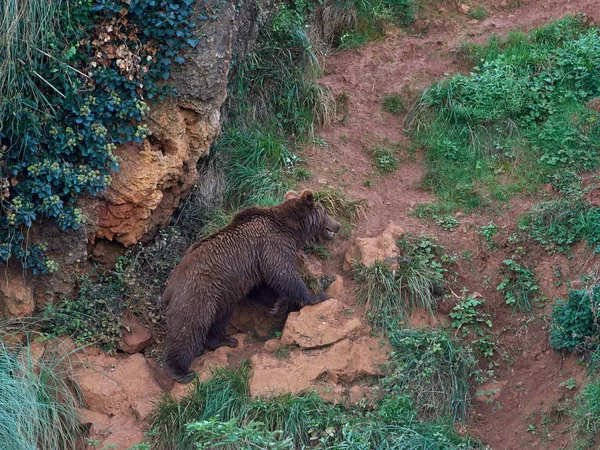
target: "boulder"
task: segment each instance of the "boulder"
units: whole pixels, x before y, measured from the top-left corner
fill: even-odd
[[[397,257],[399,254],[399,250],[395,242],[404,235],[404,229],[392,223],[383,231],[381,235],[371,238],[357,238],[355,244],[349,248],[345,256],[343,268],[345,271],[351,270],[353,262],[358,260],[364,265],[368,267],[372,265],[375,261],[379,260],[383,261],[387,258]]]
[[[340,275],[336,275],[334,281],[327,287],[326,291],[325,291],[328,296],[332,298],[339,298],[342,294],[344,290],[344,283],[343,279]]]
[[[121,318],[123,326],[123,332],[117,344],[118,349],[130,354],[141,352],[152,342],[153,338],[152,334],[147,330],[129,310],[128,310],[123,313]]]
[[[357,334],[366,328],[358,318],[350,318],[344,314],[344,305],[338,299],[330,299],[320,303],[303,307],[299,312],[290,313],[284,327],[281,340],[281,344],[296,344],[305,349],[317,348],[336,343],[346,338]]]
[[[300,272],[310,276],[314,278],[318,278],[322,277],[323,273],[323,266],[321,260],[316,256],[312,254],[307,254],[303,251],[299,251],[297,255],[297,265]]]
[[[296,393],[318,389],[324,385],[330,389],[340,382],[351,382],[365,376],[381,376],[381,366],[387,359],[388,346],[379,339],[372,337],[362,337],[356,340],[345,339],[328,348],[315,350],[298,350],[292,351],[287,359],[279,359],[267,354],[256,354],[251,359],[253,369],[250,381],[250,392],[252,396],[263,396],[276,395],[289,392]]]
[[[143,441],[144,436],[143,431],[145,421],[164,391],[156,380],[152,368],[141,354],[134,354],[124,358],[118,358],[102,354],[88,355],[87,360],[80,360],[76,365],[77,370],[73,373],[72,378],[79,385],[86,407],[80,412],[83,423],[90,426],[89,436],[100,441],[104,447],[110,444],[117,445],[121,448],[128,448]]]

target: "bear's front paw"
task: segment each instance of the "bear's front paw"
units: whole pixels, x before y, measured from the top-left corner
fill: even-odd
[[[329,297],[327,294],[323,293],[322,294],[316,295],[312,297],[310,303],[308,304],[316,304],[328,299]]]
[[[237,347],[239,345],[239,341],[235,338],[231,337],[225,337],[223,341],[223,346],[233,347]]]

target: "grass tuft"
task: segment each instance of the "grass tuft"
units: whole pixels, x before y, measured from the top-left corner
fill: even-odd
[[[459,340],[438,329],[424,330],[403,329],[389,332],[390,343],[395,348],[390,361],[390,373],[382,385],[390,387],[392,393],[399,396],[408,395],[419,418],[440,419],[449,415],[455,420],[464,420],[470,403],[469,381],[473,376],[478,375],[476,368],[477,361],[469,347],[465,347]]]
[[[80,397],[77,389],[68,376],[71,370],[68,356],[49,345],[44,353],[40,355],[38,349],[34,350],[29,339],[24,346],[7,344],[15,339],[5,329],[0,336],[0,449],[48,449],[67,450],[75,448],[77,440],[81,433],[79,418]]]
[[[391,114],[395,115],[399,115],[401,113],[405,111],[405,106],[403,98],[398,94],[391,94],[384,97],[383,102],[383,109]]]
[[[367,205],[364,200],[348,199],[340,189],[325,188],[315,192],[315,198],[332,216],[351,222],[363,216],[366,212]]]
[[[298,396],[291,394],[268,398],[250,398],[247,391],[249,370],[248,365],[232,370],[217,370],[214,380],[196,384],[190,394],[178,403],[168,396],[158,405],[151,418],[149,437],[153,449],[170,450],[190,450],[200,448],[218,448],[232,450],[243,448],[272,448],[281,449],[308,448],[348,449],[352,448],[409,449],[452,448],[471,449],[482,448],[476,441],[458,435],[447,418],[431,422],[416,420],[416,411],[409,396],[403,393],[397,395],[398,385],[407,388],[410,381],[403,377],[399,366],[407,362],[400,358],[395,361],[386,383],[381,385],[382,400],[372,399],[373,406],[357,406],[349,408],[322,400],[314,392]],[[461,394],[457,391],[462,385],[458,379],[464,366],[464,351],[457,347],[433,354],[416,349],[408,343],[402,343],[403,337],[398,336],[399,349],[410,347],[412,357],[430,369],[441,369],[439,378],[455,380],[455,385],[444,382],[443,387],[448,388],[451,396],[458,398]],[[443,417],[443,411],[452,411],[438,402],[441,408],[437,417]],[[225,409],[218,407],[217,401],[223,401],[228,405]],[[437,393],[436,400],[443,403],[442,397]],[[443,360],[450,357],[450,368]],[[412,337],[420,342],[423,338],[419,336]]]
[[[399,320],[403,319],[416,308],[420,308],[432,314],[437,304],[437,296],[445,284],[444,275],[447,270],[444,266],[453,259],[443,255],[443,247],[439,246],[431,237],[424,235],[417,238],[410,237],[403,239],[399,242],[401,256],[384,261],[377,261],[368,267],[359,262],[355,265],[354,272],[358,299],[367,305],[369,318],[373,326],[381,330],[392,330]]]

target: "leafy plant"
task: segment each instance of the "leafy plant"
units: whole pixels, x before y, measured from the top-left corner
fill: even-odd
[[[465,299],[463,294],[460,301],[456,303],[449,315],[453,320],[451,326],[457,329],[457,331],[461,330],[464,337],[472,336],[472,343],[481,353],[485,357],[490,358],[492,357],[496,346],[488,330],[492,328],[492,322],[489,317],[489,314],[482,313],[479,309],[484,305],[485,301],[469,294]]]
[[[550,343],[555,350],[565,349],[586,355],[595,350],[600,338],[600,329],[598,323],[598,309],[600,305],[600,288],[594,285],[587,289],[579,290],[569,290],[567,301],[557,301],[553,307],[551,318]]]
[[[435,223],[443,229],[447,231],[452,231],[458,227],[460,223],[458,219],[456,217],[448,215],[443,215],[445,216],[440,216],[435,219]]]
[[[85,194],[95,195],[110,185],[112,172],[118,170],[119,159],[114,153],[117,144],[142,141],[148,134],[148,127],[141,123],[148,109],[143,99],[166,95],[170,91],[163,81],[169,78],[173,65],[184,62],[183,50],[195,45],[189,0],[146,0],[125,4],[107,0],[88,2],[35,2],[25,5],[11,0],[4,5],[0,41],[4,43],[0,52],[0,112],[4,119],[0,131],[0,147],[4,149],[0,172],[4,195],[0,216],[0,262],[14,257],[36,274],[58,270],[56,262],[45,260],[43,242],[29,242],[27,230],[40,220],[49,219],[65,230],[79,228],[83,219],[82,212],[76,205],[78,198]],[[99,43],[93,38],[101,33],[109,39]],[[122,48],[120,56],[110,50],[111,46]]]
[[[479,233],[484,239],[487,244],[487,248],[490,250],[497,248],[497,244],[494,241],[494,236],[499,232],[499,228],[492,222],[490,222],[486,225],[479,227]]]
[[[373,162],[373,166],[382,173],[390,173],[397,169],[398,164],[398,160],[394,154],[397,149],[397,145],[384,140],[373,147],[368,149],[367,152],[371,155]]]
[[[531,270],[512,259],[502,261],[501,272],[505,277],[497,287],[497,290],[502,292],[505,298],[505,302],[513,307],[513,311],[530,312],[533,307],[534,296],[539,294],[539,287],[535,279],[535,273]]]

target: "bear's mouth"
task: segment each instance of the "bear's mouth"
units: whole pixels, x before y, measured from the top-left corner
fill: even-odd
[[[328,239],[333,240],[335,236],[335,232],[334,232],[328,228],[326,228],[325,233]]]

